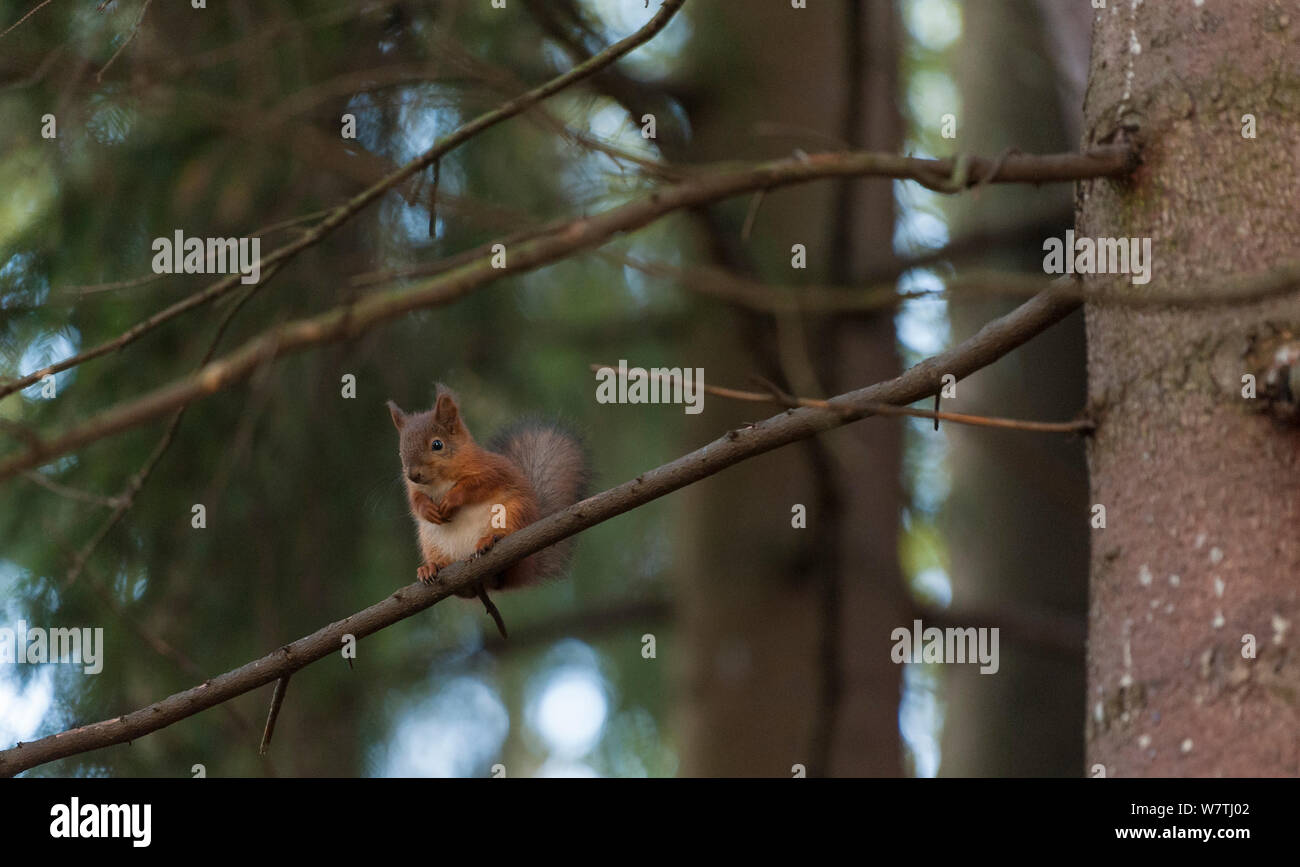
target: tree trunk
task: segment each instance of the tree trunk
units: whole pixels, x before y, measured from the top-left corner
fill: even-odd
[[[1088,310],[1089,400],[1100,423],[1089,449],[1093,502],[1106,508],[1106,527],[1092,534],[1087,756],[1090,774],[1112,776],[1300,775],[1300,666],[1294,646],[1300,612],[1295,574],[1300,570],[1300,432],[1264,414],[1263,375],[1253,358],[1272,353],[1275,331],[1300,325],[1294,296],[1278,300],[1201,309],[1136,309],[1094,305]],[[1081,185],[1079,233],[1086,236],[1151,238],[1153,255],[1149,285],[1115,284],[1127,292],[1207,294],[1234,276],[1265,270],[1292,256],[1300,226],[1300,183],[1295,150],[1300,135],[1300,2],[1142,3],[1138,0],[1098,11],[1085,120],[1085,146],[1132,134],[1144,147],[1144,164],[1130,183],[1098,181]],[[1260,399],[1242,397],[1244,374],[1260,377]],[[1258,123],[1258,138],[1242,136],[1246,113]]]
[[[689,775],[785,776],[801,764],[808,775],[898,776],[902,771],[898,715],[902,669],[890,660],[884,638],[908,617],[897,555],[900,496],[900,427],[893,420],[875,420],[756,459],[683,493],[679,524],[687,560],[679,574],[685,687],[681,710],[682,773]],[[830,15],[782,4],[707,4],[696,7],[699,91],[716,98],[692,114],[696,161],[826,150],[826,137],[893,153],[902,148],[895,100],[898,31],[891,3],[845,0]],[[743,206],[723,228],[721,262],[778,284],[851,281],[864,266],[890,255],[893,216],[891,184],[875,181],[809,187],[765,196],[749,241],[739,241]],[[787,322],[775,329],[771,317],[709,308],[700,316],[696,352],[710,380],[743,384],[756,372],[798,391],[809,388],[807,372],[829,393],[895,376],[899,368],[891,317],[843,317],[837,322]],[[760,418],[771,410],[716,400],[704,416],[712,433]],[[790,269],[791,245],[807,247],[808,271]],[[791,527],[793,505],[807,507],[807,529]],[[804,334],[803,348],[790,350],[789,335]]]

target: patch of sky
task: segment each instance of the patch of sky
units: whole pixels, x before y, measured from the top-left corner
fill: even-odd
[[[582,761],[600,742],[610,710],[610,687],[601,671],[599,654],[589,646],[574,639],[560,643],[547,654],[538,673],[532,676],[527,687],[524,714],[530,735],[547,754],[547,763],[555,763],[552,768],[574,770],[586,766]]]
[[[941,755],[940,738],[945,710],[939,692],[940,682],[937,667],[916,663],[909,663],[904,666],[904,688],[899,710],[899,726],[911,760],[913,776],[928,778],[937,776]]]
[[[20,741],[30,741],[40,733],[54,702],[54,665],[26,666],[31,670],[25,677],[20,675],[16,661],[0,661],[0,744],[8,746]],[[0,627],[14,631],[16,642],[19,621],[28,621],[28,616],[20,601],[20,583],[24,578],[24,571],[12,561],[0,560]]]
[[[70,324],[61,328],[40,333],[25,347],[19,362],[19,369],[25,373],[47,367],[77,354],[81,341],[80,332]],[[76,374],[76,368],[53,374],[56,395],[70,385]],[[45,383],[39,381],[21,392],[27,400],[45,400]]]
[[[438,686],[432,695],[400,711],[386,742],[377,751],[377,774],[389,777],[463,777],[485,774],[488,765],[499,753],[510,728],[509,713],[497,690],[480,678],[466,675],[454,678]]]

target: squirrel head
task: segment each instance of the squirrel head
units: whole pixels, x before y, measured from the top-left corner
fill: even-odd
[[[394,424],[399,433],[399,454],[402,462],[404,477],[413,484],[434,487],[457,478],[456,467],[473,441],[461,418],[455,396],[447,389],[439,384],[435,405],[429,411],[407,414],[392,400],[387,403]]]

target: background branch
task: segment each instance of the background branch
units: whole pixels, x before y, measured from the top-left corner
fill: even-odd
[[[616,235],[637,230],[672,212],[718,201],[743,193],[836,177],[875,176],[919,179],[941,173],[950,160],[923,160],[876,153],[845,153],[786,159],[697,178],[656,191],[640,199],[590,217],[573,220],[553,232],[508,251],[508,266],[496,269],[487,257],[410,287],[375,294],[350,304],[270,330],[191,376],[162,387],[131,402],[101,412],[83,424],[28,451],[0,460],[0,480],[103,438],[137,426],[189,402],[248,378],[262,363],[329,342],[348,339],[413,310],[450,303],[507,274],[523,273],[601,244]],[[1136,152],[1126,147],[1110,146],[1083,154],[1019,155],[1009,157],[997,175],[997,182],[1037,182],[1120,175],[1128,171]],[[969,158],[970,172],[991,167],[991,160]]]
[[[1093,429],[1096,425],[1090,420],[1083,419],[1066,422],[1041,422],[940,411],[933,411],[884,403],[878,403],[868,407],[873,415],[903,416],[952,421],[966,425],[1040,432],[1077,433]],[[834,405],[827,400],[801,397],[786,393],[770,382],[756,377],[767,390],[763,392],[754,392],[697,383],[704,392],[729,399],[749,402],[774,403],[788,408],[811,407],[834,409]],[[610,370],[618,373],[618,366],[598,363],[589,365],[592,371]],[[648,374],[651,378],[673,382],[681,378],[655,373],[652,369]]]

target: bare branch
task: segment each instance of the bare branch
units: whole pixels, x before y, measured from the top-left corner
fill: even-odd
[[[143,286],[163,279],[168,275],[151,273],[140,277],[105,283],[84,285],[62,286],[55,289],[53,293],[55,297],[71,300],[93,294]]]
[[[491,599],[482,581],[480,581],[476,588],[477,596],[484,606],[486,612],[490,615],[494,622],[502,639],[508,639],[508,633],[501,614]]]
[[[0,776],[10,776],[44,763],[138,738],[300,670],[307,665],[339,651],[346,634],[360,639],[421,611],[555,542],[726,469],[736,463],[870,415],[870,407],[882,403],[909,404],[936,392],[946,372],[961,378],[985,367],[1077,309],[1079,303],[1055,286],[986,326],[955,348],[920,363],[894,379],[834,397],[830,408],[800,407],[725,435],[699,449],[509,535],[479,559],[457,563],[439,573],[439,581],[430,587],[417,583],[402,587],[384,600],[249,663],[134,712],[53,735],[0,752]]]
[[[1038,432],[1077,433],[1093,430],[1096,424],[1088,418],[1066,422],[1040,422],[940,411],[933,411],[878,402],[868,408],[873,415],[914,417],[950,421],[967,425]],[[835,409],[835,405],[826,400],[790,395],[774,384],[759,377],[754,377],[765,387],[766,392],[752,392],[698,383],[704,392],[725,398],[748,402],[775,403],[788,408],[809,407]],[[618,367],[607,364],[591,364],[590,369],[597,372],[608,369],[618,373]],[[673,382],[680,378],[657,373],[652,370],[648,374],[653,378]]]
[[[277,680],[272,699],[259,750],[259,755],[265,756],[269,748],[279,713],[281,709],[289,681],[291,676],[287,674]]]
[[[108,508],[113,508],[119,504],[119,498],[90,493],[56,482],[39,472],[30,470],[22,472],[24,478],[54,493],[74,501],[87,503]]]
[[[0,460],[0,480],[100,439],[140,425],[178,407],[248,378],[263,363],[322,344],[351,338],[414,310],[450,303],[503,276],[526,272],[601,244],[616,235],[637,230],[670,213],[762,189],[772,189],[825,178],[855,176],[909,177],[928,174],[946,163],[871,153],[849,153],[780,160],[691,180],[653,192],[640,199],[589,217],[576,219],[509,252],[507,268],[496,268],[486,257],[410,287],[376,294],[307,319],[297,320],[271,330],[188,377],[159,388],[131,402],[104,411],[65,434],[43,442],[42,447]],[[1033,182],[1091,176],[1124,174],[1135,156],[1125,147],[1110,147],[1085,154],[1025,155],[1008,158],[997,180]],[[974,168],[988,161],[971,157],[968,164]]]
[[[2,32],[0,32],[0,38],[2,38],[20,25],[42,8],[52,2],[52,0],[43,0],[39,3]]]
[[[122,43],[96,75],[96,82],[102,82],[103,75],[113,64],[118,57],[133,40],[138,33],[152,0],[143,0],[139,15],[127,36]]]

